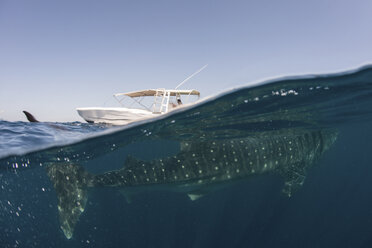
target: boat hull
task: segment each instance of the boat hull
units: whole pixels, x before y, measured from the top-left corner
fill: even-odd
[[[103,123],[115,125],[125,125],[132,122],[144,119],[155,117],[159,115],[150,111],[139,109],[133,109],[121,107],[119,108],[114,108],[92,107],[87,108],[77,108],[78,114],[86,121],[90,123]]]

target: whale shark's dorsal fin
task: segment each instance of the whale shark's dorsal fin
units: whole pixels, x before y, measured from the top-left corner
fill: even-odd
[[[128,167],[132,165],[132,164],[136,164],[140,161],[133,156],[129,154],[130,155],[127,155],[126,159],[125,159],[123,167]]]
[[[27,120],[30,122],[39,122],[32,114],[26,111],[23,111],[23,112],[26,116]]]
[[[181,141],[180,144],[180,151],[182,152],[186,152],[191,150],[191,143],[187,141]]]

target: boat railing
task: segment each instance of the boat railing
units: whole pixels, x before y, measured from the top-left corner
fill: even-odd
[[[168,112],[170,97],[170,91],[168,91],[164,89],[157,89],[154,97],[153,112],[154,113],[164,113]]]

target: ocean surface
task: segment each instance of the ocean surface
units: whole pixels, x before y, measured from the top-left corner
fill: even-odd
[[[37,123],[0,121],[0,247],[207,247],[372,247],[372,66],[365,66],[357,70],[334,74],[280,78],[228,91],[200,102],[190,107],[185,107],[153,120],[122,127],[115,127],[82,123]],[[72,238],[68,240],[61,229],[56,191],[45,169],[52,165],[80,164],[88,172],[97,175],[125,167],[128,156],[147,161],[165,158],[178,154],[182,143],[205,143],[254,138],[258,140],[298,130],[309,132],[316,130],[337,130],[337,140],[306,171],[304,184],[289,197],[282,192],[285,181],[281,175],[269,172],[250,176],[232,183],[221,183],[221,188],[210,192],[198,200],[191,201],[185,193],[163,190],[152,190],[152,186],[147,186],[128,202],[118,188],[91,188],[85,209],[75,226]],[[218,161],[203,161],[207,163],[218,163]]]

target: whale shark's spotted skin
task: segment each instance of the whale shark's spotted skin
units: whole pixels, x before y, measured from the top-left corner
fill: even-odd
[[[181,150],[176,156],[150,161],[142,161],[131,158],[127,159],[126,166],[121,170],[110,172],[96,176],[94,184],[97,186],[128,187],[141,185],[162,184],[189,184],[200,185],[216,183],[234,179],[246,177],[250,175],[263,173],[269,171],[277,171],[281,173],[287,170],[296,173],[300,176],[304,177],[306,167],[310,165],[327,147],[324,147],[324,133],[320,131],[288,136],[277,136],[261,138],[251,138],[192,143],[183,143]]]
[[[206,188],[239,179],[246,178],[253,175],[269,172],[277,173],[284,177],[285,184],[283,192],[289,196],[303,184],[306,175],[306,171],[320,156],[327,149],[333,144],[337,137],[337,132],[330,130],[314,130],[310,131],[289,129],[276,132],[261,133],[251,137],[210,141],[188,142],[183,142],[179,153],[173,156],[149,161],[142,161],[131,157],[127,158],[124,168],[95,176],[88,173],[79,165],[50,165],[47,170],[56,190],[58,201],[58,208],[60,215],[61,227],[67,238],[72,238],[74,227],[85,207],[87,200],[87,188],[92,187],[117,187],[127,190],[146,187],[150,189],[160,185],[165,190],[176,190],[188,193],[191,199],[195,199],[202,195]]]

